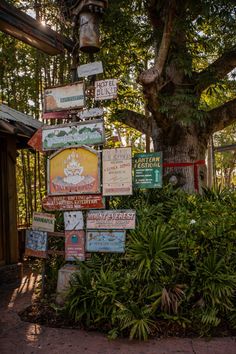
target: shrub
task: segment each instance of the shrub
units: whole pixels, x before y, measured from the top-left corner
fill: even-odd
[[[131,338],[146,339],[158,332],[159,325],[164,321],[169,324],[174,323],[202,335],[209,335],[224,322],[231,328],[236,327],[236,305],[235,301],[236,279],[236,194],[226,190],[205,190],[203,195],[189,195],[180,190],[174,190],[168,186],[160,190],[138,191],[131,197],[119,198],[113,198],[110,203],[112,208],[122,209],[131,208],[136,210],[137,216],[137,226],[135,230],[127,232],[126,253],[121,255],[111,254],[93,254],[91,259],[84,263],[80,263],[80,270],[72,280],[64,308],[64,313],[75,321],[83,324],[91,328],[104,328],[112,338],[121,335],[127,335]]]

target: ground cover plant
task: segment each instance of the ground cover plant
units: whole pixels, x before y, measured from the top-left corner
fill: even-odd
[[[174,190],[168,186],[160,190],[138,191],[132,196],[123,198],[112,198],[109,207],[120,209],[133,208],[137,213],[137,224],[136,229],[127,233],[125,254],[94,254],[86,263],[80,262],[80,271],[73,277],[64,306],[60,311],[64,317],[78,325],[105,330],[111,339],[121,335],[131,338],[145,339],[163,332],[163,327],[169,333],[167,328],[182,328],[183,333],[193,333],[199,335],[214,335],[219,329],[227,334],[236,327],[236,302],[235,298],[236,280],[236,193],[226,190],[205,190],[202,195],[190,195],[181,190]]]

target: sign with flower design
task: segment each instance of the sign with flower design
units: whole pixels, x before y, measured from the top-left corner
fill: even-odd
[[[88,194],[95,194],[100,193],[100,155],[98,151],[85,147],[70,147],[72,148],[61,149],[49,157],[48,162],[48,194],[52,195]]]

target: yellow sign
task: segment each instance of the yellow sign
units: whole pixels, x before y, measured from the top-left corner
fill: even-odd
[[[81,147],[75,148],[68,148],[60,150],[51,156],[48,161],[48,195],[86,194],[100,193],[100,156],[97,151],[89,148]]]

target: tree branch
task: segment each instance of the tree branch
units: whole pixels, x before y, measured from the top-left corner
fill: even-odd
[[[165,12],[165,19],[162,37],[161,42],[156,54],[155,62],[154,66],[146,70],[140,74],[138,78],[138,82],[143,86],[152,84],[156,82],[161,77],[163,70],[167,57],[171,41],[171,36],[173,28],[176,8],[176,0],[172,0],[167,3],[166,9],[162,10]],[[156,1],[152,1],[149,10],[154,9],[156,5]],[[153,14],[153,18],[157,18],[157,16]]]
[[[155,28],[162,28],[163,24],[163,22],[160,15],[157,14],[157,8],[158,0],[149,0],[148,11],[149,16],[151,23],[154,29]]]
[[[139,113],[129,110],[119,110],[121,111],[117,111],[116,116],[115,114],[116,120],[129,126],[130,127],[135,129],[139,131],[144,134],[150,134],[150,129],[151,127],[150,120],[148,119],[143,115]]]
[[[156,60],[155,61],[154,68],[158,70],[160,76],[161,76],[168,53],[170,45],[171,39],[171,35],[173,28],[174,20],[174,16],[176,8],[176,4],[175,0],[171,2],[168,11],[166,15],[164,28],[161,42],[157,56]]]
[[[223,55],[210,65],[204,70],[195,76],[196,78],[196,83],[197,81],[196,88],[199,93],[200,93],[211,85],[217,82],[221,79],[223,78],[229,73],[236,67],[236,46],[229,51],[225,52]]]
[[[223,129],[232,124],[236,121],[236,99],[235,99],[228,102],[223,105],[216,108],[208,112],[208,119],[206,122],[206,127],[207,131],[211,134],[218,131]]]

